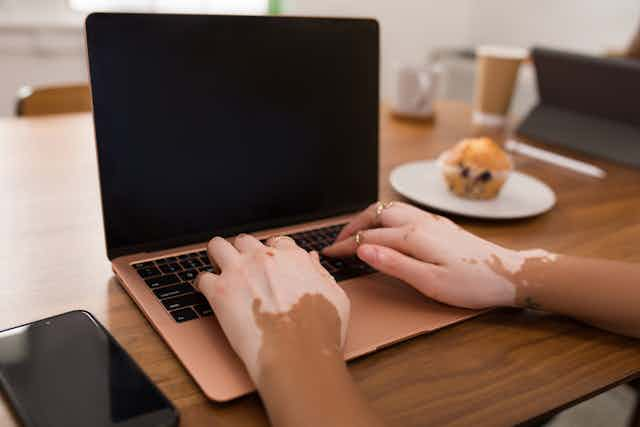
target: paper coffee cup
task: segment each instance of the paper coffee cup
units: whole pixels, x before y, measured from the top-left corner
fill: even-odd
[[[474,124],[493,127],[503,126],[506,122],[506,115],[509,108],[518,74],[520,64],[528,55],[528,50],[524,48],[496,46],[481,46],[476,49],[476,72],[474,96],[474,108],[472,120]]]

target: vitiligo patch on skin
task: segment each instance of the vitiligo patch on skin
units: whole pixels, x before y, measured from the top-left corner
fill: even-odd
[[[557,261],[558,255],[539,249],[535,250],[523,251],[517,253],[520,257],[515,257],[507,262],[505,259],[493,254],[485,262],[491,269],[495,273],[507,279],[516,285],[528,286],[531,281],[530,274],[527,272],[536,264],[546,264]]]
[[[539,249],[519,252],[506,250],[484,241],[482,246],[475,247],[467,246],[465,256],[458,258],[458,262],[465,264],[465,267],[457,267],[467,271],[466,276],[474,276],[476,280],[485,284],[484,290],[478,293],[476,301],[482,301],[486,297],[488,305],[497,304],[515,305],[518,301],[518,287],[523,286],[528,286],[531,281],[524,278],[518,279],[518,274],[531,260],[537,260],[542,263],[554,262],[557,256],[548,252]]]
[[[262,339],[258,355],[258,365],[265,365],[276,359],[286,359],[284,366],[296,367],[302,368],[308,366],[308,359],[300,357],[301,353],[309,357],[318,356],[334,356],[341,353],[342,329],[340,317],[336,307],[322,294],[305,294],[287,312],[275,313],[261,311],[261,299],[255,299],[253,303],[253,313],[256,324],[261,331]],[[295,369],[297,373],[305,369]],[[314,371],[309,375],[318,375]],[[300,382],[304,382],[304,378],[300,378]]]
[[[522,262],[517,270],[508,270],[500,258],[493,254],[486,263],[495,273],[505,278],[515,285],[516,291],[515,302],[523,304],[527,307],[538,310],[542,308],[540,304],[533,300],[526,289],[532,286],[542,286],[545,282],[545,276],[548,269],[548,264],[554,263],[559,259],[558,255],[547,252],[543,250],[520,251],[520,254],[525,254],[522,258]]]
[[[538,261],[544,263],[552,262],[557,259],[557,255],[541,249],[534,249],[523,251],[515,252],[515,256],[507,257],[500,257],[494,254],[490,255],[489,259],[485,261],[491,264],[499,263],[501,267],[501,271],[514,275],[521,271],[526,263],[529,261]]]
[[[238,254],[235,267],[226,269],[219,276],[205,275],[207,286],[201,284],[200,289],[210,301],[225,333],[230,339],[230,343],[243,361],[252,379],[256,382],[260,375],[259,353],[263,342],[263,331],[257,323],[258,315],[275,316],[280,320],[280,324],[293,323],[294,319],[291,315],[303,300],[312,296],[322,297],[331,304],[340,321],[340,347],[345,341],[350,309],[349,300],[333,278],[322,267],[316,255],[300,250],[269,248]]]
[[[256,323],[261,330],[263,339],[259,355],[260,364],[265,368],[257,378],[257,383],[273,424],[282,426],[333,425],[360,427],[382,427],[382,423],[375,415],[355,386],[345,366],[341,349],[342,322],[339,311],[326,295],[319,294],[305,294],[285,313],[272,313],[261,311],[261,301],[254,299],[253,310]]]

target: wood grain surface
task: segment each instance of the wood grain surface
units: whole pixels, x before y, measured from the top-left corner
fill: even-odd
[[[114,279],[106,255],[103,238],[92,122],[89,114],[0,120],[0,329],[75,309],[85,309],[95,314],[181,411],[181,426],[263,426],[268,424],[259,398],[254,394],[227,404],[208,403],[188,375]],[[522,310],[504,309],[406,342],[356,360],[349,365],[354,378],[378,412],[392,426],[458,425],[513,425],[569,405],[640,374],[640,341],[616,336],[562,317]],[[553,148],[558,152],[587,160],[607,170],[607,179],[598,180],[522,157],[514,157],[518,168],[545,181],[558,193],[557,206],[549,213],[533,219],[495,222],[453,218],[465,228],[497,243],[520,249],[538,247],[565,253],[640,262],[640,171]],[[430,158],[464,137],[482,132],[470,126],[470,109],[465,103],[439,103],[434,123],[394,120],[383,109],[381,119],[381,200],[398,199],[387,183],[389,170],[403,162]],[[19,426],[5,398],[0,401],[0,426]]]

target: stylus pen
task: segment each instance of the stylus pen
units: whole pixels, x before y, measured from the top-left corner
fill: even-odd
[[[513,140],[508,140],[505,144],[505,148],[510,151],[514,152],[549,163],[572,170],[579,173],[598,178],[604,178],[606,175],[606,171],[588,163],[577,160],[526,144]]]

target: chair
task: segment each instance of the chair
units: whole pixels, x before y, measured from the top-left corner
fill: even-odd
[[[56,114],[83,112],[90,112],[92,108],[90,89],[88,84],[42,87],[23,87],[18,91],[15,112],[17,116],[36,116]]]

